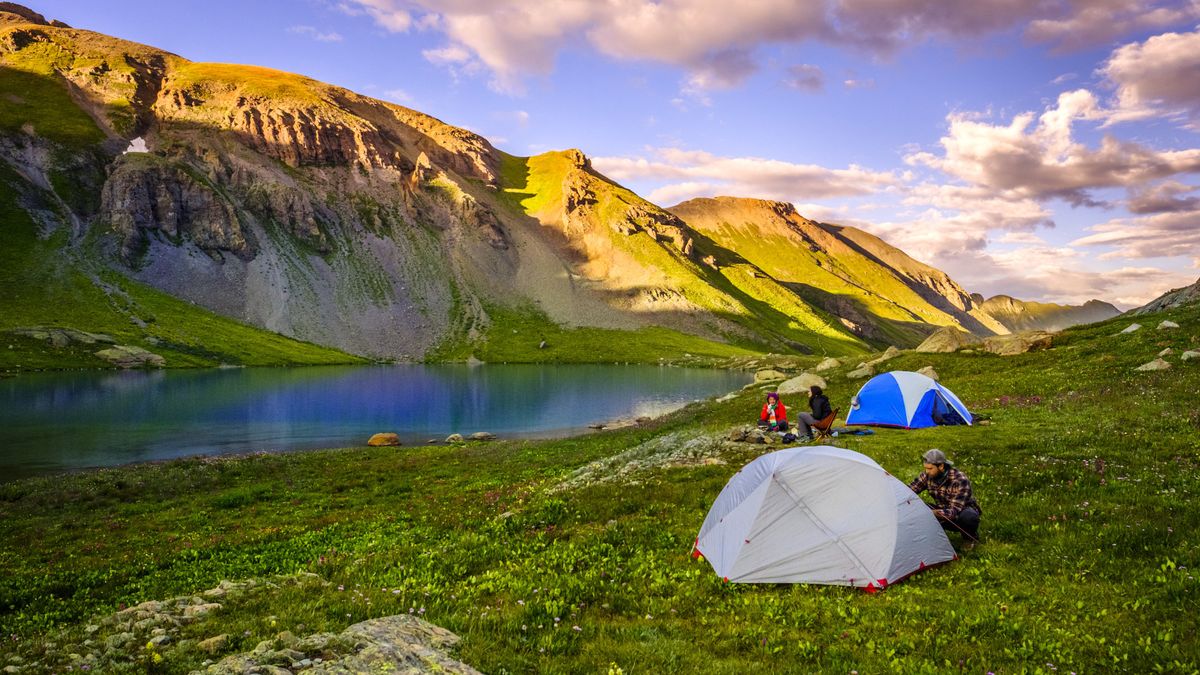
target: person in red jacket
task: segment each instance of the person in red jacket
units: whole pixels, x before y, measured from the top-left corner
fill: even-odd
[[[770,391],[767,395],[767,401],[764,405],[760,415],[759,426],[767,429],[771,431],[786,431],[788,428],[786,407],[781,403],[778,393]]]

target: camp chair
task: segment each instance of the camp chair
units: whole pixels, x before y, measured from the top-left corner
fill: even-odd
[[[830,415],[810,426],[813,436],[813,441],[819,441],[830,437],[831,430],[840,410],[835,408]]]

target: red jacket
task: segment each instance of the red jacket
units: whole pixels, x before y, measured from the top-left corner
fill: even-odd
[[[787,412],[786,408],[782,402],[778,402],[775,407],[776,421],[778,422],[787,420]],[[760,420],[766,422],[769,418],[768,404],[764,403],[760,417]]]

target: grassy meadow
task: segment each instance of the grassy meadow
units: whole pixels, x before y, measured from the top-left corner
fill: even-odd
[[[911,371],[930,364],[973,411],[989,416],[989,425],[842,436],[834,443],[867,454],[904,481],[918,473],[920,452],[939,446],[972,478],[983,512],[982,543],[953,563],[920,573],[875,595],[840,587],[726,584],[688,552],[707,510],[731,474],[770,446],[725,444],[717,459],[651,466],[610,481],[602,476],[561,486],[575,470],[646,444],[721,435],[755,417],[763,389],[750,388],[728,402],[701,402],[646,426],[551,441],[516,441],[184,460],[0,484],[0,665],[20,659],[25,672],[65,672],[113,637],[97,618],[143,601],[192,594],[227,581],[314,572],[329,584],[280,587],[226,601],[222,608],[180,628],[179,639],[152,647],[145,641],[103,663],[105,672],[186,672],[227,653],[245,652],[284,629],[299,635],[340,629],[367,618],[413,612],[464,637],[456,656],[487,673],[746,672],[1192,673],[1200,669],[1200,638],[1197,634],[1200,510],[1192,504],[1200,487],[1200,362],[1180,363],[1179,352],[1200,346],[1200,307],[1138,319],[1147,327],[1128,336],[1115,334],[1134,320],[1121,318],[1064,332],[1050,350],[1011,357],[966,353],[929,355],[906,352],[884,366]],[[860,384],[844,378],[849,365],[827,374],[832,402],[843,409]],[[1164,372],[1133,372],[1168,346],[1173,368]],[[220,633],[230,636],[219,654],[204,653],[197,644]],[[1165,317],[1182,324],[1178,330],[1153,329]]]

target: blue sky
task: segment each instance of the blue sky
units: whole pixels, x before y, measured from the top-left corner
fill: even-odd
[[[1200,277],[1200,1],[980,0],[966,4],[930,0],[744,0],[735,4],[713,0],[444,0],[291,0],[230,1],[55,0],[31,5],[49,18],[167,49],[191,60],[258,64],[295,72],[412,107],[482,134],[503,150],[520,155],[578,146],[599,170],[665,207],[691,197],[724,194],[790,201],[811,218],[860,226],[947,272],[970,291],[1058,302],[1079,302],[1096,297],[1128,308]]]

